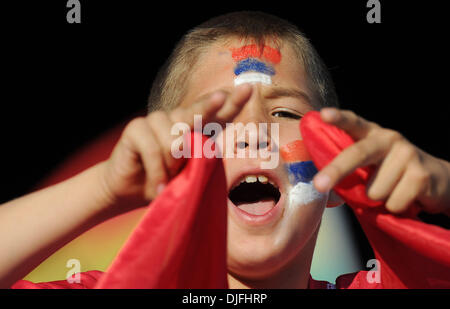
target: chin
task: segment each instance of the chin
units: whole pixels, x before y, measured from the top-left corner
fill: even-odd
[[[238,222],[233,222],[233,219],[229,217],[228,240],[228,255],[227,260],[229,272],[236,277],[244,278],[250,280],[256,280],[270,277],[289,265],[294,260],[298,263],[310,263],[311,261],[321,220],[321,213],[319,205],[309,205],[302,211],[296,212],[290,217],[283,217],[280,223],[272,228],[253,230],[242,229]]]
[[[297,255],[302,248],[301,244],[290,241],[279,241],[272,235],[240,235],[236,237],[229,236],[227,264],[229,272],[235,276],[248,279],[261,279],[266,278],[280,271],[293,257]]]

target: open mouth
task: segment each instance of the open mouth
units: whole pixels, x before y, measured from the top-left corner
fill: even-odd
[[[276,205],[280,198],[281,194],[278,187],[264,175],[246,175],[241,179],[240,183],[232,188],[229,193],[229,198],[234,205],[240,209],[252,215],[263,215],[270,211]]]

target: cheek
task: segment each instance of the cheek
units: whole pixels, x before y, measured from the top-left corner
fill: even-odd
[[[303,182],[299,182],[296,184],[289,190],[287,204],[288,202],[287,208],[289,211],[293,211],[302,207],[306,206],[310,204],[316,204],[327,200],[328,194],[326,193],[321,193],[317,191],[312,182],[307,183]]]
[[[287,219],[287,221],[293,221],[297,222],[302,221],[309,222],[309,225],[314,225],[315,222],[320,220],[320,218],[325,208],[328,197],[328,193],[321,193],[316,190],[311,180],[309,183],[299,182],[289,189],[285,207]]]
[[[313,183],[304,183],[300,182],[288,190],[288,194],[284,206],[285,211],[282,222],[280,224],[276,244],[281,244],[294,243],[298,246],[302,247],[311,236],[317,228],[326,205],[328,194],[323,194],[314,189]]]
[[[295,140],[297,140],[302,139],[299,127],[299,122],[297,121],[291,121],[287,122],[284,122],[279,124],[279,141],[280,147],[281,147]]]

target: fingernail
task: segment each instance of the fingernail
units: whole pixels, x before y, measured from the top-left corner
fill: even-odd
[[[226,95],[225,93],[221,91],[216,91],[218,92],[213,93],[210,98],[210,102],[214,102],[218,104],[222,102],[226,99]]]
[[[162,193],[166,186],[165,184],[159,184],[156,189],[157,196],[158,195],[160,195]]]
[[[323,114],[328,121],[333,121],[337,119],[338,115],[337,111],[335,109],[331,108],[327,108],[323,110]]]
[[[325,174],[319,174],[315,176],[314,182],[315,184],[317,189],[322,192],[324,192],[330,190],[329,185],[330,187],[331,180],[329,176]]]

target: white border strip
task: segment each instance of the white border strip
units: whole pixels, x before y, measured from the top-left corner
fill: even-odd
[[[260,83],[268,85],[272,85],[271,76],[263,73],[257,72],[246,72],[237,76],[234,80],[234,86],[237,86],[246,83]]]

